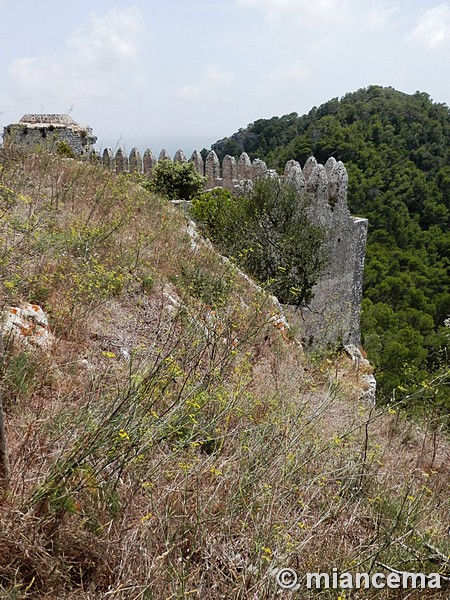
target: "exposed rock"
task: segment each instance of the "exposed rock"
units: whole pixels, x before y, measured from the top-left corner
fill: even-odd
[[[214,151],[208,153],[205,164],[205,175],[207,178],[209,183],[213,185],[217,185],[217,181],[220,177],[220,162],[217,155]]]
[[[128,171],[129,163],[127,154],[126,154],[122,148],[118,148],[116,152],[115,159],[115,168],[117,173],[126,172]]]
[[[312,156],[307,159],[307,160],[303,168],[303,173],[306,181],[309,181],[308,180],[314,169],[317,165],[318,164],[316,159]]]
[[[237,175],[237,164],[235,158],[229,155],[224,157],[222,164],[222,174],[224,186],[228,189],[233,189],[234,185],[236,185]]]
[[[351,358],[357,371],[364,370],[361,378],[364,383],[364,385],[360,399],[372,405],[376,405],[376,393],[377,383],[374,375],[370,372],[372,368],[369,361],[364,357],[358,347],[352,344],[344,345],[344,349]]]
[[[7,307],[4,312],[1,327],[2,334],[6,339],[11,338],[13,343],[17,343],[24,348],[39,348],[46,351],[49,351],[54,341],[54,336],[50,331],[47,317],[41,307],[35,304],[26,303],[21,306],[15,307]]]
[[[110,148],[105,148],[103,152],[102,162],[104,167],[110,170],[113,166],[114,161],[113,156],[113,154]]]

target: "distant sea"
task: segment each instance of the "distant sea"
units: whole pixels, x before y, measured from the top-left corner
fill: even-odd
[[[147,148],[151,149],[157,158],[162,149],[166,149],[172,158],[178,149],[182,149],[189,160],[194,150],[200,151],[204,148],[209,150],[211,146],[219,137],[213,138],[205,136],[203,137],[175,137],[171,136],[163,137],[151,137],[153,136],[143,137],[124,136],[117,138],[103,137],[99,135],[95,147],[101,152],[108,147],[115,152],[120,147],[128,153],[135,147],[143,154]]]

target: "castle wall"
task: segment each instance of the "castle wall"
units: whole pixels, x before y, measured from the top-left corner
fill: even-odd
[[[314,296],[309,305],[301,310],[291,310],[291,317],[298,322],[305,345],[316,346],[343,344],[360,344],[360,324],[363,278],[368,221],[351,215],[347,206],[348,174],[342,163],[330,158],[325,165],[318,164],[314,157],[310,157],[303,167],[292,159],[286,165],[283,177],[296,185],[300,193],[309,195],[311,203],[310,211],[313,220],[325,226],[327,230],[326,249],[329,259],[326,271],[313,289]],[[273,176],[279,176],[273,171],[269,171],[266,164],[257,158],[252,162],[245,152],[237,159],[226,155],[221,164],[215,152],[210,152],[204,162],[200,152],[195,151],[188,161],[194,164],[195,170],[205,177],[205,190],[223,187],[239,195],[257,178],[269,173]],[[136,149],[132,150],[129,157],[120,148],[114,156],[110,149],[104,149],[102,160],[104,166],[117,172],[130,171],[142,172],[151,179],[157,161],[151,149],[145,151],[143,161]],[[173,159],[182,163],[187,160],[183,152],[179,150]],[[167,152],[163,149],[159,155],[159,160],[172,160]]]
[[[92,147],[96,140],[90,129],[75,128],[71,125],[67,125],[47,123],[19,123],[8,125],[4,130],[4,141],[7,145],[12,144],[22,147],[32,149],[38,146],[43,146],[52,151],[57,150],[60,143],[65,142],[69,146],[76,156],[82,156],[90,154]]]

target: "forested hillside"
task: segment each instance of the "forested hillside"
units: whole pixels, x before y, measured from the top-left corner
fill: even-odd
[[[287,160],[296,158],[302,165],[311,154],[324,163],[331,155],[345,163],[350,179],[349,206],[352,213],[369,218],[369,233],[366,262],[362,328],[363,344],[376,369],[381,396],[388,401],[393,395],[427,403],[432,395],[434,405],[450,406],[448,383],[448,359],[447,352],[450,330],[444,323],[450,314],[449,272],[450,156],[450,111],[446,105],[434,103],[427,93],[404,94],[391,88],[372,86],[331,100],[300,118],[296,113],[257,121],[228,138],[219,141],[212,146],[221,159],[226,154],[237,156],[243,151],[265,160],[269,166],[281,169]]]

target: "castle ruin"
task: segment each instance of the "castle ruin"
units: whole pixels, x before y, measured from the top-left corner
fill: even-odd
[[[330,258],[325,272],[313,289],[314,296],[310,304],[301,310],[301,335],[307,346],[346,344],[360,345],[360,323],[364,265],[368,223],[367,219],[351,216],[347,205],[348,175],[343,163],[331,158],[324,165],[318,164],[314,157],[310,157],[303,167],[296,161],[292,160],[287,163],[282,177],[292,181],[301,193],[310,196],[312,218],[327,229],[327,251]],[[251,160],[245,152],[237,160],[231,156],[225,156],[221,164],[214,150],[209,152],[205,161],[199,151],[194,151],[189,161],[193,164],[196,171],[206,178],[205,191],[220,186],[236,194],[242,193],[250,182],[263,175],[279,176],[260,159]],[[128,156],[120,147],[114,155],[107,147],[100,158],[105,168],[119,172],[138,172],[151,178],[153,170],[158,161],[172,159],[166,150],[162,150],[157,159],[152,150],[147,149],[142,157],[135,147]],[[173,159],[177,162],[188,162],[183,150],[178,150]]]
[[[293,318],[299,321],[302,339],[309,346],[317,346],[344,344],[360,345],[360,324],[363,277],[368,221],[351,215],[347,206],[348,174],[343,164],[331,157],[324,165],[318,164],[314,157],[309,158],[303,167],[294,160],[288,161],[282,176],[269,169],[261,159],[252,160],[243,152],[237,161],[233,156],[225,156],[221,164],[214,150],[209,152],[204,161],[200,152],[195,150],[188,161],[182,150],[178,150],[172,160],[178,162],[191,162],[198,173],[205,177],[205,191],[221,186],[237,195],[241,194],[252,181],[267,174],[287,179],[293,182],[300,192],[309,195],[313,220],[325,226],[327,231],[327,251],[330,258],[325,272],[312,290],[314,295],[310,304],[294,314]],[[79,126],[69,115],[24,115],[19,123],[5,126],[4,137],[5,145],[12,144],[33,149],[39,145],[57,151],[62,141],[69,146],[75,156],[99,160],[106,169],[119,173],[126,172],[142,173],[150,179],[158,161],[172,159],[166,150],[162,150],[157,159],[151,149],[147,149],[143,155],[134,147],[128,155],[121,147],[114,153],[107,147],[100,156],[93,146],[97,141],[90,128]]]
[[[65,149],[72,152],[75,157],[90,156],[97,138],[93,136],[91,128],[81,126],[67,114],[25,114],[17,124],[11,124],[5,127],[3,137],[5,145],[13,145],[33,149],[39,146],[44,147],[51,151]]]

